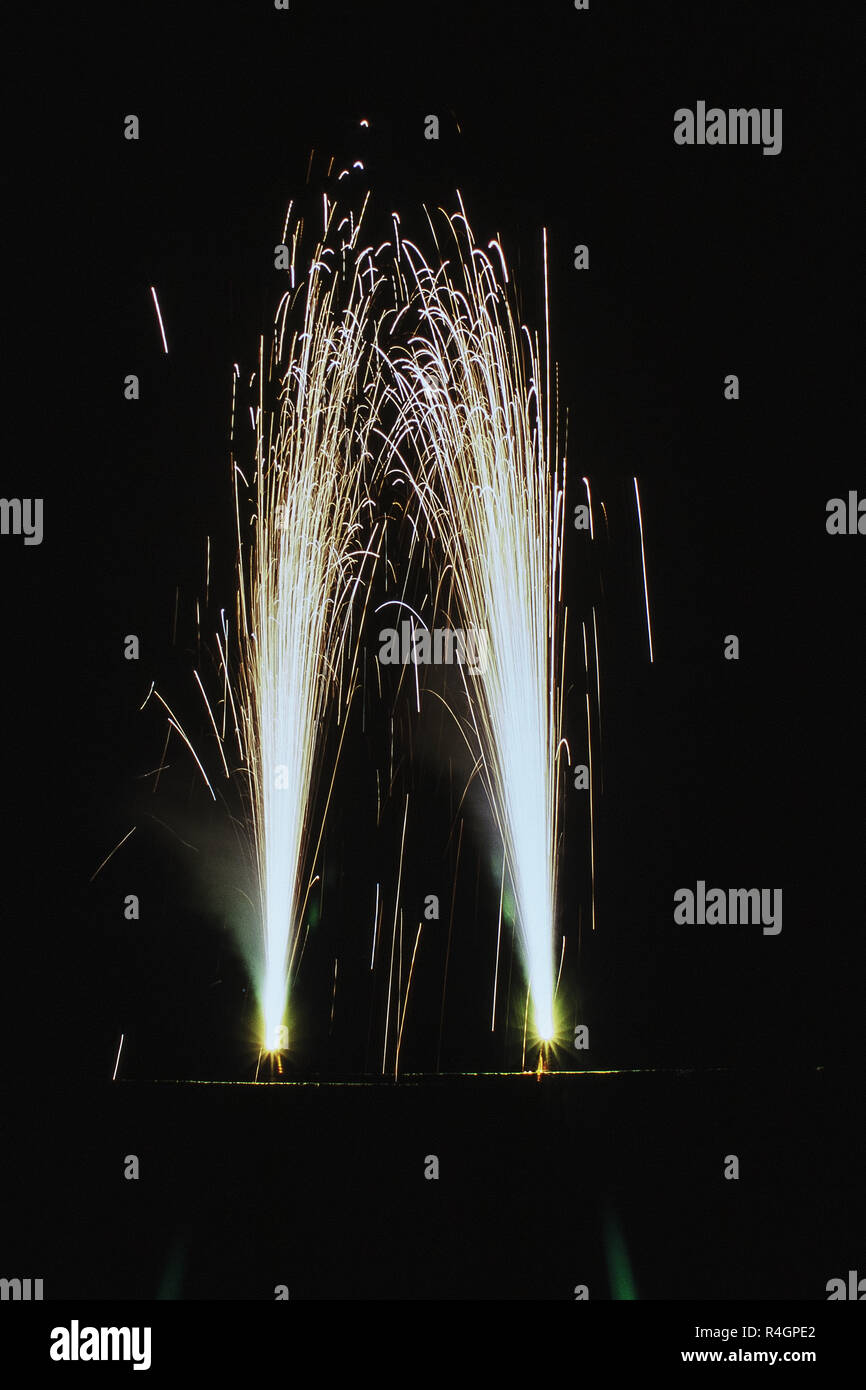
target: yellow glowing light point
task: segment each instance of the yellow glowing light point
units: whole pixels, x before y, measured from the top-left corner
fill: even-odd
[[[540,1080],[542,1076],[550,1073],[550,1067],[549,1062],[550,1056],[551,1040],[545,1040],[540,1047],[536,1072],[537,1079]]]

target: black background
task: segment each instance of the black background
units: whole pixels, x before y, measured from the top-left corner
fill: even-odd
[[[864,1262],[856,1116],[862,1081],[864,539],[825,534],[826,500],[866,486],[854,439],[854,93],[845,27],[802,5],[609,5],[359,7],[294,3],[286,14],[260,3],[94,14],[22,44],[9,115],[5,496],[45,497],[44,544],[0,540],[4,637],[4,1080],[8,1117],[9,1271],[53,1273],[55,1296],[267,1297],[283,1266],[269,1244],[305,1210],[286,1282],[311,1297],[569,1297],[583,1270],[603,1268],[605,1202],[621,1214],[640,1297],[823,1297],[826,1280]],[[138,713],[151,682],[196,722],[194,601],[202,594],[206,537],[212,537],[211,612],[233,605],[233,519],[227,438],[233,362],[248,378],[282,286],[272,261],[289,198],[315,210],[329,159],[366,166],[340,187],[370,194],[371,241],[386,239],[395,207],[404,233],[424,242],[423,204],[453,210],[459,187],[480,243],[500,235],[530,323],[540,325],[541,227],[549,229],[551,347],[568,422],[568,513],[588,476],[611,521],[603,541],[566,531],[566,583],[571,638],[566,730],[580,761],[586,756],[580,625],[598,605],[605,791],[596,804],[597,932],[588,931],[587,818],[578,792],[565,789],[561,883],[565,1069],[572,1021],[590,1025],[589,1068],[665,1069],[623,1082],[568,1078],[321,1091],[195,1092],[150,1082],[245,1079],[255,1061],[247,980],[222,909],[236,856],[233,830],[176,749],[160,792],[150,792],[166,728],[153,705]],[[402,901],[410,945],[425,893],[439,893],[445,920],[424,930],[400,1067],[422,1074],[520,1069],[516,1029],[488,1032],[498,893],[476,826],[466,820],[444,1015],[440,1012],[453,873],[453,785],[429,761],[445,735],[414,725],[403,691],[401,775],[377,830],[374,780],[390,710],[355,708],[324,850],[325,901],[299,976],[294,1077],[338,1080],[381,1072],[382,992],[367,968],[376,881],[393,897],[405,789],[411,792]],[[702,877],[710,885],[783,887],[784,930],[674,926],[671,895]],[[676,147],[673,111],[697,103],[783,108],[783,149]],[[59,1188],[36,1225],[22,1220],[67,1152],[95,1236],[81,1244],[76,1210]],[[649,666],[632,476],[640,477],[655,655]],[[425,1153],[450,1153],[455,1185],[430,1212]],[[140,1184],[122,1182],[122,1156],[146,1154]],[[134,823],[137,834],[91,884],[94,869]],[[164,1292],[177,1241],[188,1251],[172,1295]],[[149,286],[157,287],[170,348],[163,354]],[[723,1154],[744,1163],[740,1185],[721,1181]],[[249,1214],[270,1190],[276,1214],[262,1225]],[[122,919],[127,892],[142,897],[141,922]],[[123,661],[125,634],[141,635],[141,661]],[[142,401],[123,400],[126,373],[140,375]],[[107,1087],[123,1032],[123,1086]],[[740,635],[740,661],[722,659],[725,634]],[[122,139],[127,113],[140,115],[141,141]],[[574,244],[589,244],[590,271],[573,269]],[[741,400],[722,398],[726,373],[739,374]],[[424,140],[426,114],[439,114],[440,140]],[[343,974],[330,1025],[334,956]],[[131,1258],[124,1221],[147,1254]]]

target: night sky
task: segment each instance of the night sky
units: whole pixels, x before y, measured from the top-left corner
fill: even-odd
[[[20,50],[20,100],[40,140],[12,151],[7,217],[6,449],[3,496],[45,498],[43,544],[0,536],[4,640],[4,1083],[32,1159],[53,1131],[49,1112],[28,1088],[48,1080],[68,1110],[110,1078],[121,1033],[125,1082],[249,1079],[256,1060],[250,986],[230,928],[242,867],[232,805],[213,806],[191,760],[175,743],[157,793],[151,790],[167,727],[155,703],[138,711],[152,681],[206,744],[206,724],[191,671],[210,670],[219,607],[234,608],[234,514],[228,458],[232,363],[247,381],[284,284],[272,261],[290,198],[315,222],[330,160],[366,166],[340,185],[355,208],[369,188],[369,241],[386,240],[395,208],[404,234],[429,247],[422,205],[454,211],[459,187],[480,245],[500,236],[529,325],[542,328],[542,227],[549,233],[550,339],[567,429],[567,516],[584,497],[584,473],[610,524],[595,542],[566,526],[564,571],[570,634],[565,729],[578,762],[587,758],[581,623],[598,613],[604,791],[596,800],[597,931],[591,932],[586,796],[565,782],[560,884],[565,1036],[556,1067],[737,1069],[718,1111],[703,1097],[703,1143],[725,1112],[745,1151],[776,1104],[785,1112],[770,1147],[789,1158],[777,1191],[779,1228],[804,1170],[795,1153],[808,1127],[812,1176],[851,1136],[812,1130],[831,1108],[797,1092],[797,1080],[825,1067],[840,1098],[863,1088],[864,537],[826,534],[826,502],[866,486],[855,448],[853,82],[845,70],[846,38],[814,6],[593,4],[363,6],[294,0],[286,14],[261,3],[120,9],[53,31],[63,74],[38,101],[39,43]],[[410,796],[402,893],[408,953],[427,893],[440,895],[441,921],[424,925],[400,1065],[417,1074],[520,1070],[519,1028],[489,1033],[498,900],[493,841],[468,810],[455,885],[456,740],[430,702],[420,722],[406,685],[393,705],[353,706],[319,866],[325,887],[299,971],[293,1077],[332,1080],[381,1075],[384,981],[368,967],[376,882],[392,915],[405,794]],[[783,108],[783,150],[675,146],[672,113],[697,104]],[[672,894],[703,879],[709,886],[783,888],[784,927],[675,925]],[[832,1179],[841,1193],[819,1261],[795,1245],[766,1259],[796,1269],[789,1296],[823,1298],[824,1281],[863,1257],[862,1227],[845,1242],[844,1196],[859,1165],[852,1151]],[[689,1278],[658,1261],[644,1270],[645,1297],[694,1297]],[[377,829],[374,771],[386,758],[393,712],[400,772]],[[649,1094],[637,1103],[648,1130],[686,1136],[684,1112],[668,1091],[656,1117]],[[650,666],[633,476],[640,480],[655,661]],[[66,1296],[105,1297],[85,1258],[57,1276]],[[383,1273],[362,1290],[310,1282],[312,1297],[401,1297]],[[772,1297],[760,1280],[719,1279],[697,1297]],[[190,1297],[257,1297],[254,1278],[227,1292],[192,1277]],[[206,539],[211,538],[210,602],[197,652],[194,602],[203,598]],[[616,1101],[592,1121],[632,1142]],[[541,1276],[535,1294],[519,1281],[491,1296],[558,1297]],[[485,1093],[484,1108],[508,1130],[510,1099]],[[563,1098],[554,1129],[564,1144],[578,1122]],[[589,1054],[568,1047],[576,1021],[590,1026]],[[92,883],[95,868],[134,824],[137,832]],[[419,1274],[407,1296],[449,1297]],[[149,286],[156,285],[170,351],[163,351]],[[141,920],[123,920],[125,894],[141,896]],[[125,374],[140,376],[141,400],[123,400]],[[141,140],[123,140],[126,114],[140,116]],[[123,638],[140,636],[140,661],[123,660]],[[723,398],[726,374],[739,375],[740,400]],[[723,659],[726,635],[739,635],[740,660]],[[590,269],[573,268],[575,244],[589,246]],[[518,1015],[520,958],[514,957],[511,1008]],[[154,1297],[145,1275],[121,1296]],[[315,1124],[341,1132],[341,1118],[323,1109]],[[423,138],[427,114],[439,115],[440,139]],[[740,1150],[721,1125],[718,1154]],[[453,1297],[484,1297],[466,1280]],[[334,958],[341,972],[332,1019]],[[258,1269],[253,1237],[244,1269]]]

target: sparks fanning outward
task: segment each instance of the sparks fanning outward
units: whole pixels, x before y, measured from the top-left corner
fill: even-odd
[[[269,365],[261,344],[255,416],[256,470],[251,544],[245,549],[235,469],[239,554],[238,614],[240,649],[237,718],[250,781],[251,818],[260,887],[264,951],[258,981],[265,1049],[276,1050],[285,1045],[289,962],[308,891],[303,874],[311,872],[312,813],[321,766],[323,727],[334,706],[339,726],[355,683],[357,640],[352,634],[356,595],[375,564],[379,535],[368,523],[369,440],[375,419],[379,375],[370,335],[370,305],[378,286],[369,253],[358,246],[362,218],[336,221],[325,200],[325,235],[315,254],[305,283],[296,288],[291,264],[291,285],[278,308]],[[294,259],[300,230],[296,228],[291,251]]]
[[[407,348],[397,347],[390,353],[402,422],[398,438],[410,436],[419,465],[404,465],[430,529],[449,566],[463,625],[487,630],[487,658],[481,670],[462,667],[470,702],[482,773],[503,843],[514,892],[536,1033],[544,1043],[554,1037],[557,831],[565,622],[560,623],[564,469],[557,469],[558,440],[551,451],[550,374],[547,341],[543,365],[538,340],[516,325],[504,286],[509,279],[499,243],[491,242],[503,271],[501,280],[490,257],[475,245],[461,202],[461,212],[448,220],[456,257],[434,274],[415,247],[403,240],[401,254],[413,292],[407,312],[419,318]],[[545,239],[545,309],[547,305],[546,244]]]
[[[233,461],[238,549],[237,639],[231,641],[226,619],[218,645],[224,682],[222,730],[196,673],[227,778],[226,719],[230,710],[249,795],[251,843],[258,873],[262,925],[261,952],[250,962],[261,1010],[262,1049],[285,1049],[290,977],[357,673],[358,639],[384,529],[372,521],[378,468],[371,442],[384,437],[379,417],[386,381],[399,421],[390,441],[442,561],[463,628],[486,634],[481,663],[461,666],[472,721],[466,731],[502,840],[515,901],[527,982],[524,1047],[530,997],[535,1036],[545,1044],[555,1038],[556,947],[558,822],[565,619],[561,596],[565,464],[552,425],[549,348],[515,321],[509,300],[507,267],[498,241],[490,242],[495,258],[475,245],[463,208],[448,224],[455,254],[432,270],[413,244],[395,235],[396,288],[402,308],[386,315],[378,311],[379,277],[371,248],[360,248],[361,218],[339,221],[324,198],[324,234],[303,281],[294,282],[301,227],[291,237],[290,287],[280,304],[269,350],[260,345],[255,409],[255,474],[250,481]],[[159,695],[212,793],[213,788],[190,741]],[[378,342],[388,319],[392,330],[387,349]],[[547,317],[547,253],[544,239],[545,322]]]

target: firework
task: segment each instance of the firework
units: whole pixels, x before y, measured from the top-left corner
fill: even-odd
[[[503,844],[514,896],[537,1037],[544,1043],[554,1037],[556,894],[564,620],[560,621],[564,470],[556,437],[552,448],[549,349],[517,324],[509,302],[507,265],[498,242],[491,242],[502,275],[487,252],[476,246],[461,201],[459,214],[447,219],[456,254],[434,273],[416,247],[402,238],[401,262],[407,266],[411,299],[400,320],[413,313],[418,317],[407,346],[392,348],[393,392],[402,416],[394,447],[412,486],[434,542],[440,546],[464,626],[487,632],[485,661],[461,668],[471,712],[470,736]],[[404,438],[411,437],[416,463],[405,462],[401,451]],[[548,310],[545,238],[545,318]]]
[[[329,723],[345,729],[345,713],[355,685],[357,645],[353,630],[359,592],[362,597],[377,553],[378,531],[370,522],[367,484],[378,375],[372,344],[370,306],[378,285],[369,252],[359,246],[362,217],[339,222],[325,200],[325,231],[303,284],[294,285],[299,229],[293,234],[290,285],[277,311],[269,363],[260,344],[257,407],[253,413],[256,464],[251,543],[245,547],[241,526],[240,469],[235,469],[239,556],[239,671],[235,712],[249,780],[251,826],[261,899],[263,952],[257,973],[265,1049],[278,1051],[287,1041],[287,999],[292,953],[311,884],[309,876],[322,834],[313,819]],[[326,811],[342,737],[341,731],[325,800]]]

